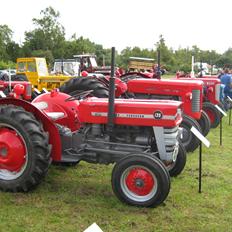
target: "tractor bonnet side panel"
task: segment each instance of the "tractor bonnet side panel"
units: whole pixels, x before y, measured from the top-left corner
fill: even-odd
[[[182,120],[181,113],[181,103],[177,101],[163,100],[164,101],[157,100],[119,99],[115,99],[115,123],[122,125],[145,126],[158,126],[173,127],[179,125]],[[80,102],[79,109],[79,118],[82,123],[106,124],[108,121],[108,99],[89,98],[89,99]]]
[[[202,81],[197,80],[191,82],[187,80],[182,80],[177,79],[173,80],[172,79],[168,80],[148,79],[134,79],[136,80],[131,80],[127,82],[128,88],[128,92],[144,94],[151,95],[156,95],[158,99],[160,95],[161,96],[172,96],[177,98],[184,103],[183,105],[184,113],[198,120],[201,116],[202,102],[202,97],[203,85]]]

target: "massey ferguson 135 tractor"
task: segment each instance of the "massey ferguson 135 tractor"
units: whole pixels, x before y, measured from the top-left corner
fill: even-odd
[[[204,94],[203,95],[203,109],[207,114],[210,119],[212,128],[216,128],[219,125],[222,115],[215,106],[215,105],[219,105],[223,110],[223,106],[220,100],[221,88],[221,83],[219,79],[212,77],[206,76],[208,77],[198,77],[196,78],[189,75],[187,76],[181,76],[178,72],[175,78],[178,79],[190,81],[200,80],[203,81]]]
[[[126,76],[126,80],[122,79],[116,79],[116,96],[125,98],[148,99],[161,99],[178,100],[183,102],[183,112],[184,110],[183,120],[180,126],[183,130],[183,136],[181,140],[187,151],[193,151],[199,146],[199,140],[194,136],[190,130],[192,125],[206,136],[208,134],[210,127],[210,121],[206,113],[202,109],[202,102],[203,82],[198,80],[191,82],[184,80],[168,80],[164,79],[140,78],[133,73],[133,77]],[[101,97],[106,97],[109,86],[109,77],[99,77],[95,75],[95,77],[85,77],[72,79],[64,84],[60,89],[63,92],[72,95],[77,91],[93,89],[94,96]]]
[[[170,179],[169,174],[176,176],[183,170],[186,160],[186,153],[178,139],[178,129],[182,119],[182,103],[178,101],[163,100],[165,101],[130,99],[114,99],[114,68],[111,70],[109,99],[85,98],[91,91],[85,92],[71,96],[56,90],[41,95],[31,103],[19,99],[7,98],[0,99],[0,189],[4,191],[29,191],[40,183],[48,171],[50,161],[59,162],[77,163],[82,160],[92,163],[110,164],[115,163],[112,173],[112,188],[117,197],[128,204],[147,207],[160,205],[167,197],[170,189]],[[114,63],[114,49],[112,49],[112,63]]]

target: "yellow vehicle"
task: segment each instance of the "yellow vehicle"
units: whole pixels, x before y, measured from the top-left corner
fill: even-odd
[[[128,68],[129,71],[152,71],[154,69],[155,61],[155,60],[150,58],[134,57],[129,57],[129,61]]]
[[[40,91],[44,88],[48,89],[46,90],[51,90],[55,88],[59,88],[62,84],[72,78],[71,76],[59,75],[51,75],[49,74],[47,64],[45,58],[29,57],[31,58],[19,58],[17,59],[16,72],[15,80],[27,81],[31,82],[32,86]]]

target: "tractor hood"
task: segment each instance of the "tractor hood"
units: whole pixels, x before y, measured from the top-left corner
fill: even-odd
[[[178,101],[166,100],[151,100],[129,99],[115,99],[115,124],[127,125],[140,126],[150,126],[171,127],[176,126],[180,124],[182,120],[182,103]],[[106,124],[108,121],[108,98],[89,98],[85,100],[80,101],[78,109],[79,113],[79,118],[82,123],[87,123]]]
[[[190,92],[194,89],[195,90],[197,89],[202,91],[203,87],[203,83],[201,80],[197,80],[189,82],[188,80],[182,80],[177,79],[173,80],[173,79],[168,80],[160,79],[144,79],[140,78],[142,79],[136,79],[128,81],[127,85],[128,89],[128,92],[138,93],[142,93],[149,94],[147,93],[153,94],[157,94],[168,95],[172,94],[173,95],[180,95],[177,93],[183,93],[183,89],[184,91],[185,92]]]

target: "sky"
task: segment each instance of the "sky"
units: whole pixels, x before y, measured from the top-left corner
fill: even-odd
[[[12,0],[1,0],[0,25],[7,24],[14,33],[13,38],[17,43],[22,43],[24,39],[24,32],[33,30],[34,26],[31,19],[41,17],[40,12],[50,6],[60,13],[59,21],[65,28],[66,39],[70,39],[75,32],[77,37],[82,36],[85,38],[89,38],[92,42],[103,45],[104,48],[110,48],[114,46],[119,51],[127,47],[133,47],[137,46],[141,48],[154,49],[160,35],[163,35],[166,45],[174,49],[191,47],[196,44],[201,50],[215,50],[219,53],[225,52],[228,48],[232,47],[232,29],[231,25],[232,13],[232,0],[127,0],[39,0],[35,1],[31,0],[22,0],[18,1]]]

